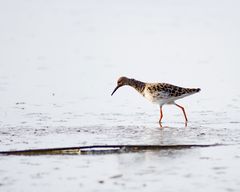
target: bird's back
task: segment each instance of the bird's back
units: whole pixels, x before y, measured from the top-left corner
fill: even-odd
[[[175,100],[180,99],[187,96],[191,95],[200,91],[200,89],[198,88],[185,88],[181,87],[166,83],[146,83],[146,85],[143,94],[147,99],[155,103],[159,103],[161,105],[169,103],[173,103]]]

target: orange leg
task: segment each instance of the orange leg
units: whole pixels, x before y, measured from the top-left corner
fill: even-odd
[[[163,117],[162,106],[160,106],[160,117],[159,122],[160,124]]]
[[[160,116],[159,123],[161,129],[162,127],[162,122],[161,121],[163,117],[162,106],[160,106]]]
[[[186,124],[188,120],[187,117],[184,107],[181,106],[175,103],[176,106],[182,109],[182,110],[184,114]]]

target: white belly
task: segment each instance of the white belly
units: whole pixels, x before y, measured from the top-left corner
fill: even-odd
[[[148,91],[144,91],[144,92],[143,96],[150,101],[155,104],[157,104],[161,106],[165,104],[174,104],[175,100],[177,100],[189,95],[190,94],[186,94],[178,97],[170,97],[167,95],[161,94],[161,97],[157,92],[156,94],[152,94]]]
[[[148,100],[155,104],[161,105],[161,106],[165,104],[172,104],[174,102],[174,98],[161,98],[155,95],[151,94],[147,91],[144,93],[144,97]]]

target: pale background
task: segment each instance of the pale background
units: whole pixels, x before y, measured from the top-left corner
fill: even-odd
[[[98,191],[126,190],[169,191],[240,191],[239,173],[240,113],[239,67],[240,59],[240,14],[239,10],[240,2],[236,0],[218,0],[186,1],[170,0],[166,1],[106,0],[71,1],[43,0],[37,1],[23,0],[0,1],[0,151],[5,150],[102,144],[174,144],[197,143],[217,143],[234,144],[234,146],[176,152],[142,153],[104,156],[42,157],[0,157],[0,191],[67,191],[71,190]],[[140,96],[135,90],[125,87],[118,90],[113,97],[110,96],[118,78],[122,75],[148,82],[166,82],[186,87],[199,87],[203,90],[197,94],[179,101],[186,109],[190,121],[188,127],[184,127],[182,112],[174,106],[164,106],[164,125],[170,127],[162,130],[158,127],[159,109]],[[115,175],[122,175],[116,179],[110,179]],[[102,179],[105,184],[99,184]]]

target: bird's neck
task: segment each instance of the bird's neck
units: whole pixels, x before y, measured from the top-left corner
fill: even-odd
[[[142,94],[144,90],[145,86],[145,83],[134,79],[129,79],[129,84],[128,85],[134,88],[140,93]]]

